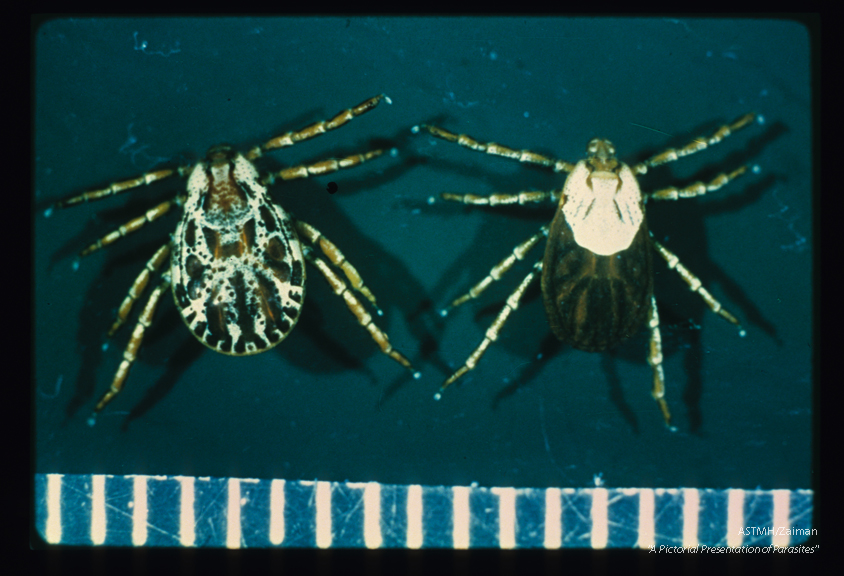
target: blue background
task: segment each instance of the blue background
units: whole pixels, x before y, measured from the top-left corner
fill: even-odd
[[[812,227],[809,35],[798,23],[774,20],[485,18],[285,18],[279,19],[110,19],[50,21],[37,31],[34,172],[35,373],[36,463],[37,472],[180,474],[397,483],[547,486],[589,486],[598,473],[609,486],[789,488],[810,487]],[[264,170],[387,146],[400,152],[328,177],[275,184],[272,196],[288,210],[322,230],[356,265],[386,313],[377,322],[424,375],[418,382],[381,353],[312,268],[301,322],[283,344],[251,358],[230,358],[205,349],[185,330],[168,295],[164,298],[125,388],[90,429],[84,422],[118,366],[131,327],[124,328],[105,352],[101,348],[117,307],[145,261],[175,227],[175,213],[71,267],[77,252],[93,240],[177,192],[176,180],[43,218],[52,201],[156,168],[196,162],[212,144],[232,143],[241,149],[328,117],[383,91],[393,99],[341,129],[262,159]],[[660,307],[668,400],[679,432],[669,434],[651,397],[646,331],[609,353],[593,354],[568,349],[552,339],[536,286],[475,370],[436,402],[431,398],[443,380],[464,361],[531,264],[524,262],[482,296],[441,320],[435,312],[466,290],[553,215],[550,207],[476,208],[426,200],[442,191],[490,193],[561,187],[562,177],[409,132],[420,121],[575,162],[593,137],[611,138],[621,159],[631,163],[713,131],[750,110],[765,116],[766,124],[750,126],[714,148],[659,169],[640,180],[645,190],[706,179],[747,162],[762,169],[705,198],[648,204],[649,227],[744,324],[747,338],[716,316],[655,255],[656,293]],[[329,181],[339,184],[338,194],[325,192]]]

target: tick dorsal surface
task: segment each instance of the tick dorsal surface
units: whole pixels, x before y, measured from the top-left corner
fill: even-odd
[[[579,349],[590,351],[604,350],[633,335],[642,327],[647,317],[652,288],[652,258],[641,192],[632,170],[615,159],[613,146],[607,140],[594,139],[588,146],[590,157],[579,162],[567,178],[559,207],[550,227],[542,269],[542,292],[549,324],[557,338]]]
[[[173,254],[171,269],[175,299],[185,323],[202,343],[219,352],[236,355],[256,354],[276,345],[288,335],[297,321],[304,296],[305,269],[301,247],[291,220],[281,207],[270,202],[266,188],[258,181],[258,172],[250,162],[226,145],[210,149],[206,162],[197,164],[188,180],[188,196],[183,217],[176,230],[175,241],[178,248]]]

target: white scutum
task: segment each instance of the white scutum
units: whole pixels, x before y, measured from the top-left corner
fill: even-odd
[[[641,207],[641,193],[634,174],[627,165],[623,164],[619,174],[605,171],[592,171],[584,161],[580,161],[568,177],[564,187],[565,200],[562,208],[566,221],[572,229],[576,243],[596,254],[606,256],[614,254],[629,247],[641,226],[644,217]]]

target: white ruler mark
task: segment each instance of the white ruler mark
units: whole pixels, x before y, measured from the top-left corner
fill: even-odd
[[[52,544],[57,544],[61,542],[62,536],[62,519],[61,510],[62,488],[62,474],[48,474],[46,492],[47,511],[45,527],[45,537],[46,541]]]
[[[511,549],[516,547],[516,489],[511,487],[493,487],[490,492],[499,496],[499,546],[503,549]]]
[[[741,489],[732,489],[727,491],[728,495],[727,526],[727,545],[730,547],[736,547],[741,546],[743,538],[742,533],[744,527],[744,504],[745,492]]]
[[[285,520],[284,516],[285,508],[285,480],[273,480],[271,483],[270,498],[269,539],[272,544],[278,546],[284,541],[285,533]]]
[[[92,476],[91,481],[91,492],[92,496],[91,509],[91,540],[94,545],[102,545],[105,541],[107,528],[105,504],[105,476],[97,474]]]
[[[132,518],[133,525],[132,530],[132,544],[135,546],[142,546],[146,543],[148,534],[147,527],[148,518],[147,497],[147,483],[148,477],[144,475],[135,475],[133,478],[133,501],[129,504],[133,507]]]
[[[772,537],[772,545],[776,547],[787,547],[789,543],[788,527],[790,526],[790,490],[772,490],[773,504],[773,508],[772,521],[774,533]]]
[[[319,548],[326,548],[330,547],[333,539],[332,534],[331,501],[331,483],[324,481],[318,481],[316,484],[316,543]]]
[[[608,491],[604,488],[596,488],[591,490],[592,495],[591,516],[592,523],[591,536],[591,544],[593,548],[598,549],[606,548],[608,539]]]
[[[182,545],[187,547],[194,546],[196,537],[195,532],[195,514],[194,510],[195,496],[195,477],[188,477],[180,476],[176,478],[180,486],[180,492],[181,496],[180,500],[179,521],[179,540]]]
[[[237,549],[241,547],[241,540],[242,536],[241,529],[241,509],[240,482],[238,479],[230,478],[227,483],[227,501],[226,524],[226,547],[230,549]]]
[[[654,525],[655,513],[655,495],[653,489],[639,489],[638,536],[637,546],[640,548],[652,548],[655,544],[655,529]]]
[[[453,510],[453,526],[452,530],[453,546],[456,549],[468,549],[470,541],[470,522],[471,518],[469,502],[470,488],[466,486],[452,486]]]
[[[700,503],[699,490],[692,488],[683,488],[683,548],[695,548],[699,545],[698,532]]]
[[[409,486],[407,492],[407,547],[410,549],[418,549],[422,547],[423,541],[423,511],[422,486],[414,484]]]
[[[545,490],[545,510],[544,533],[544,547],[547,549],[559,549],[562,545],[562,521],[561,498],[561,492],[559,488],[549,488]]]

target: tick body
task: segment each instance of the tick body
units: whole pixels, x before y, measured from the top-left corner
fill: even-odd
[[[673,200],[698,196],[717,190],[747,171],[746,166],[721,174],[708,183],[698,182],[680,189],[672,187],[648,193],[641,192],[637,177],[651,168],[705,149],[754,121],[756,115],[748,114],[719,129],[710,138],[698,138],[681,149],[668,149],[643,162],[630,166],[616,159],[613,144],[606,139],[593,139],[587,146],[587,157],[575,164],[550,158],[527,150],[516,150],[493,143],[481,143],[465,135],[457,135],[435,126],[414,127],[414,132],[424,129],[432,135],[473,150],[537,165],[568,174],[563,189],[548,191],[524,191],[513,194],[480,195],[443,193],[442,199],[467,204],[493,206],[554,201],[557,207],[551,223],[521,243],[484,278],[442,312],[444,317],[453,308],[479,296],[489,285],[498,280],[543,239],[547,237],[545,253],[510,295],[480,343],[459,369],[446,379],[435,397],[439,399],[443,390],[475,367],[492,342],[496,340],[511,313],[515,311],[529,285],[539,276],[546,315],[552,332],[560,340],[576,348],[590,352],[606,350],[632,336],[646,326],[650,334],[648,360],[653,372],[652,394],[662,413],[666,425],[672,429],[670,412],[666,401],[658,310],[653,291],[653,251],[657,252],[706,303],[711,310],[738,327],[741,337],[745,334],[738,322],[702,285],[701,281],[679,262],[678,258],[654,238],[648,229],[645,206],[647,200]]]
[[[271,349],[287,337],[299,320],[305,293],[306,261],[318,270],[383,352],[418,376],[405,356],[393,348],[386,334],[374,322],[359,296],[363,297],[380,314],[376,300],[358,272],[337,247],[312,225],[293,217],[270,198],[268,188],[276,179],[287,180],[325,174],[359,165],[383,154],[381,150],[289,168],[262,176],[253,162],[267,151],[290,146],[340,127],[377,106],[387,96],[381,95],[369,99],[327,121],[321,121],[300,130],[280,135],[242,154],[226,144],[210,148],[204,160],[193,165],[155,171],[59,202],[53,207],[62,208],[104,198],[172,177],[188,177],[183,192],[119,227],[81,251],[85,257],[166,214],[172,207],[183,209],[174,233],[152,256],[131,287],[108,334],[112,336],[129,318],[134,304],[141,298],[154,275],[159,275],[158,285],[152,290],[140,314],[111,385],[94,408],[94,416],[121,391],[162,295],[170,288],[181,317],[196,339],[216,352],[234,356],[248,356]]]
[[[629,168],[613,159],[610,152],[611,143],[595,139],[588,148],[595,151],[588,160],[579,162],[567,179],[559,205],[550,226],[542,265],[541,286],[547,317],[552,331],[558,339],[576,348],[587,351],[601,351],[613,346],[639,331],[647,318],[653,289],[653,265],[643,199],[636,180]]]
[[[187,182],[188,195],[184,214],[175,231],[171,271],[174,298],[184,322],[201,343],[218,352],[234,355],[248,355],[262,352],[280,343],[291,331],[297,322],[305,291],[305,258],[292,220],[281,207],[271,202],[253,164],[227,146],[218,146],[209,151],[207,160],[194,168]]]

